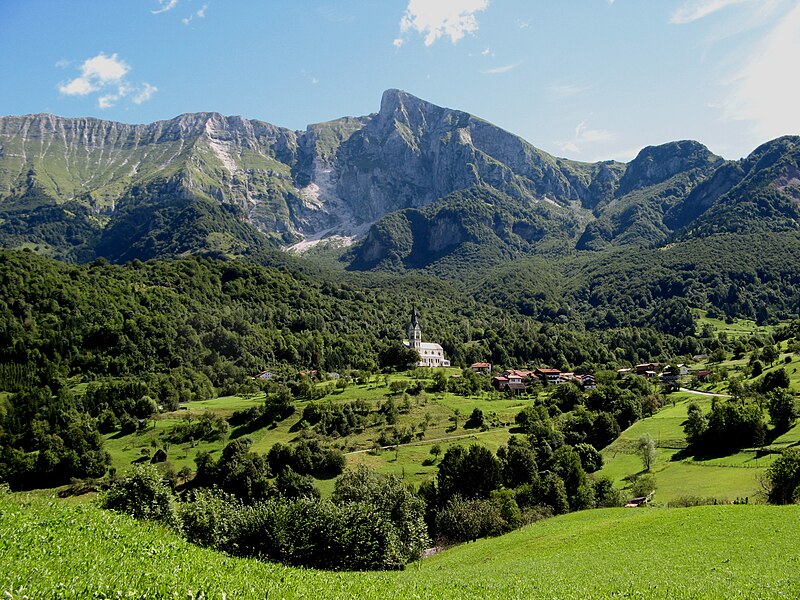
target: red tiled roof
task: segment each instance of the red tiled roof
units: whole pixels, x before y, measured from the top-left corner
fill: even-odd
[[[471,365],[472,368],[490,368],[491,364],[487,362],[476,362]]]

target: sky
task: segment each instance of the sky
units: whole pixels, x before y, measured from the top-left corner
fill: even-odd
[[[146,123],[190,112],[211,111],[257,119],[299,131],[311,123],[377,112],[383,90],[396,87],[437,105],[467,111],[516,134],[551,154],[582,161],[631,160],[642,147],[683,139],[695,139],[726,158],[737,159],[777,136],[800,133],[800,0],[59,0],[0,0],[0,115],[15,115],[44,112],[70,117],[87,116],[131,123]]]

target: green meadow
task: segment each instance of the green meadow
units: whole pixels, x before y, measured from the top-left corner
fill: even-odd
[[[91,503],[71,503],[46,497],[0,494],[0,594],[9,599],[38,598],[80,599],[89,598],[204,598],[208,599],[257,598],[548,598],[571,599],[631,598],[675,599],[694,598],[794,598],[800,596],[800,557],[795,536],[800,527],[800,506],[706,506],[683,509],[607,509],[578,512],[539,522],[504,536],[457,546],[393,572],[326,572],[288,567],[257,560],[234,558],[189,544],[169,530],[97,508]]]
[[[599,474],[611,477],[619,487],[626,487],[630,476],[642,473],[642,463],[635,451],[635,445],[640,436],[649,433],[656,442],[659,454],[651,470],[656,482],[656,492],[653,500],[657,503],[668,503],[686,496],[697,496],[716,499],[721,502],[728,502],[740,498],[747,498],[752,502],[759,499],[761,487],[758,481],[778,454],[759,452],[758,448],[746,449],[733,455],[704,459],[687,456],[682,452],[686,447],[682,424],[686,418],[688,405],[694,401],[707,413],[710,407],[711,397],[685,393],[676,393],[669,396],[670,403],[653,416],[635,423],[603,451],[604,465]],[[776,451],[800,442],[800,424],[776,439],[765,449]]]

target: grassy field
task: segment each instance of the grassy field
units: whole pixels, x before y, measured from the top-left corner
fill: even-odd
[[[695,309],[695,313],[697,317],[697,327],[698,333],[702,332],[704,326],[708,326],[718,334],[722,334],[726,335],[730,338],[748,337],[755,334],[767,335],[773,332],[776,326],[766,325],[761,326],[757,325],[755,321],[743,319],[734,319],[732,323],[727,323],[725,320],[708,317],[704,310]]]
[[[90,504],[71,504],[46,498],[0,495],[0,594],[7,598],[208,598],[558,598],[562,599],[641,598],[794,598],[800,596],[800,559],[795,536],[800,526],[800,506],[708,506],[685,509],[611,509],[586,511],[546,520],[504,536],[461,545],[409,566],[405,571],[355,573],[313,571],[236,558],[193,546],[158,525],[138,523],[127,517],[102,511]]]
[[[423,394],[408,397],[408,404],[402,407],[400,394],[393,395],[401,410],[397,424],[378,423],[347,436],[334,439],[331,443],[346,454],[349,464],[367,464],[380,472],[396,474],[410,484],[417,485],[435,473],[435,464],[422,464],[432,458],[429,449],[438,442],[443,452],[452,444],[469,444],[477,441],[493,450],[507,442],[514,417],[531,399],[510,399],[493,392],[485,392],[476,396],[464,397],[449,393]],[[264,401],[263,393],[250,397],[229,396],[185,404],[178,411],[157,415],[143,431],[127,435],[117,433],[105,435],[105,446],[112,456],[112,465],[120,474],[129,469],[133,463],[147,461],[157,448],[165,448],[170,461],[177,471],[184,467],[195,468],[195,459],[199,452],[208,452],[217,457],[226,442],[243,434],[234,427],[222,441],[195,441],[165,445],[165,437],[182,419],[195,418],[208,411],[228,419],[235,411],[259,405]],[[376,377],[367,384],[352,384],[342,391],[336,390],[319,402],[351,402],[358,399],[367,401],[375,410],[392,395],[389,386],[394,381],[414,382],[410,373]],[[252,450],[265,455],[276,442],[288,443],[299,438],[302,433],[298,426],[307,401],[295,402],[295,414],[271,428],[264,428],[245,433],[253,440]],[[383,430],[395,428],[413,433],[413,441],[394,450],[385,450],[376,454],[371,451]],[[464,424],[475,407],[483,411],[486,421],[492,423],[489,431],[483,432],[476,429],[465,429]],[[324,493],[332,489],[332,481],[320,481],[319,486]],[[461,373],[456,369],[450,369],[448,374]]]
[[[759,478],[775,458],[775,454],[759,456],[756,449],[746,450],[733,455],[703,460],[681,456],[680,451],[686,447],[682,424],[687,415],[687,408],[690,402],[696,402],[706,413],[710,409],[711,397],[676,392],[668,397],[675,402],[661,409],[655,416],[639,421],[623,432],[619,438],[603,451],[605,465],[599,474],[610,476],[620,488],[627,485],[627,477],[642,472],[642,462],[635,452],[635,445],[641,435],[648,433],[653,437],[659,450],[659,456],[650,470],[655,477],[657,488],[654,500],[659,503],[668,503],[682,496],[699,496],[716,498],[722,502],[747,497],[752,501],[757,498],[760,490]],[[775,449],[781,449],[800,441],[800,424],[775,440],[771,447]]]

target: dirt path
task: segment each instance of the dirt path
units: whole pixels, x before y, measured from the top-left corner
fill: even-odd
[[[455,440],[459,439],[470,438],[496,431],[499,429],[507,430],[508,428],[502,427],[504,428],[497,428],[487,431],[477,431],[473,433],[444,437],[425,439],[397,445],[397,447],[403,447],[429,444],[438,442]],[[344,453],[346,455],[350,455],[369,452],[374,449],[371,448]],[[380,448],[383,450],[395,449],[396,445],[387,445]]]
[[[679,391],[703,396],[725,398],[731,398],[732,396],[725,394],[706,392],[680,387]]]

